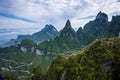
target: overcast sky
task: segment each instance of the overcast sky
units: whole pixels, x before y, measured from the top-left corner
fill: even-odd
[[[39,31],[47,24],[51,24],[55,26],[58,30],[61,30],[64,26],[67,19],[70,19],[72,26],[75,29],[82,27],[88,22],[95,19],[95,17],[99,11],[101,11],[109,15],[109,20],[111,20],[111,16],[114,15],[120,15],[120,0],[0,0],[0,37],[2,36],[3,39],[9,39],[14,38],[19,34],[31,34],[37,31]],[[9,35],[9,38],[6,37]]]

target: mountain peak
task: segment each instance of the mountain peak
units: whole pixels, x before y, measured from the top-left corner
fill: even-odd
[[[97,14],[96,19],[97,20],[101,20],[108,21],[108,17],[107,14],[103,13],[101,11]]]
[[[54,26],[50,24],[49,26],[48,24],[44,26],[46,27],[43,29],[49,29],[56,28]]]
[[[56,28],[52,25],[50,24],[49,26],[48,24],[41,30],[44,31],[52,31],[50,30],[57,32],[58,32]]]
[[[68,40],[72,40],[76,39],[76,35],[77,36],[75,31],[74,30],[71,26],[70,20],[68,19],[65,25],[65,26],[61,32],[60,36],[63,37],[67,38]]]
[[[69,19],[68,19],[65,25],[66,28],[71,28],[71,23]]]

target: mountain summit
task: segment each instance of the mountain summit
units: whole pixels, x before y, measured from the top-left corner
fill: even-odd
[[[97,20],[102,21],[105,22],[103,21],[107,22],[108,21],[108,17],[107,14],[101,12],[101,11],[97,14],[96,19]]]
[[[56,28],[52,25],[46,25],[42,30],[38,32],[33,34],[32,36],[31,34],[31,40],[32,40],[36,42],[40,42],[39,43],[45,40],[49,39],[54,38],[59,35],[59,33]]]
[[[76,32],[74,30],[71,26],[71,23],[69,19],[68,19],[65,25],[65,26],[61,32],[60,37],[63,37],[68,39],[69,40],[73,40],[77,38]]]
[[[65,28],[71,28],[71,23],[69,19],[68,19],[65,25]]]
[[[47,31],[45,32],[51,31],[58,32],[56,28],[52,25],[50,24],[51,25],[47,25],[40,31]]]
[[[16,42],[19,43],[23,40],[25,39],[29,39],[37,43],[40,43],[44,41],[49,39],[53,39],[57,36],[59,36],[59,33],[56,28],[52,25],[46,25],[42,30],[31,35],[19,35],[18,34],[17,39],[12,39],[8,42],[2,45],[2,47],[6,47],[10,46],[15,45]]]

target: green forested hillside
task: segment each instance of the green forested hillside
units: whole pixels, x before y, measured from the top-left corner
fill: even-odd
[[[46,73],[42,74],[42,72],[39,73],[45,76],[41,79],[39,79],[39,77],[35,75],[32,78],[32,80],[119,80],[120,78],[120,39],[110,38],[108,39],[97,40],[90,45],[90,46],[83,50],[79,52],[74,54],[74,53],[69,57],[60,57],[60,56],[53,61],[49,67]],[[39,75],[36,73],[35,73],[35,74]]]

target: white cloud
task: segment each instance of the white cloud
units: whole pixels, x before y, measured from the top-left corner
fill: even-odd
[[[6,0],[9,1],[11,3],[10,8],[8,8],[5,10],[12,14],[22,17],[24,17],[28,19],[31,19],[36,21],[42,26],[48,23],[54,24],[58,26],[64,26],[60,24],[56,24],[59,23],[59,21],[63,21],[69,19],[67,18],[74,19],[93,15],[97,15],[98,12],[101,11],[105,12],[109,14],[114,12],[116,11],[120,11],[119,7],[120,3],[115,0]],[[82,26],[85,24],[83,24],[79,22],[78,26]]]

